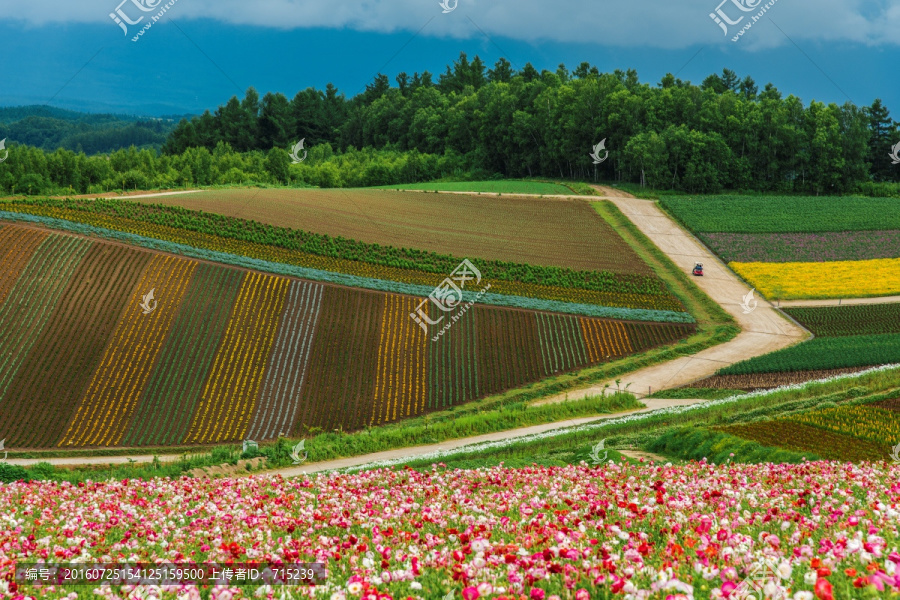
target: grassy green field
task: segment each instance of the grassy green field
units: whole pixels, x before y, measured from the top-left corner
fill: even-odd
[[[748,196],[662,196],[660,200],[663,207],[694,232],[781,233],[886,230],[900,229],[900,211],[897,199],[885,198],[855,197]]]
[[[900,334],[884,334],[878,335],[835,337],[821,337],[781,350],[736,363],[718,371],[716,375],[738,375],[756,373],[783,372],[868,366],[896,363],[900,362]]]
[[[671,399],[704,399],[711,400],[725,398],[746,393],[744,390],[738,390],[722,388],[703,388],[685,387],[658,391],[648,396],[648,398]]]
[[[518,180],[498,180],[494,181],[452,182],[438,182],[414,184],[400,184],[380,187],[375,189],[440,191],[478,192],[487,193],[516,194],[561,195],[571,195],[575,193],[572,189],[561,184],[545,182]]]
[[[900,303],[891,303],[887,304],[869,304],[832,307],[796,307],[786,308],[783,310],[817,336],[826,336],[830,337],[895,333],[900,333]]]

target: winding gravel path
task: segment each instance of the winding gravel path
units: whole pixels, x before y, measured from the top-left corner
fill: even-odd
[[[808,338],[810,334],[785,317],[768,302],[757,297],[757,307],[747,315],[741,307],[742,299],[751,290],[696,238],[677,224],[659,208],[656,202],[618,196],[605,198],[613,203],[680,268],[689,273],[697,261],[704,264],[704,276],[693,278],[694,282],[736,320],[742,332],[732,340],[697,353],[636,371],[621,377],[622,385],[630,384],[629,391],[641,396],[654,391],[681,386],[712,375],[719,369],[734,363],[790,346]],[[534,404],[543,404],[601,394],[605,386],[613,381],[602,381],[594,385],[541,400]]]

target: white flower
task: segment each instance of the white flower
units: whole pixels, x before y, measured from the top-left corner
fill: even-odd
[[[777,568],[777,573],[782,580],[786,580],[790,578],[792,574],[792,568],[791,564],[787,561],[782,561]]]
[[[416,590],[421,590],[422,588],[422,584],[416,581],[412,581],[410,584],[411,589]]]
[[[350,582],[347,587],[349,592],[354,595],[359,595],[363,588],[362,584],[359,582]]]
[[[804,582],[808,585],[814,585],[817,580],[817,573],[814,571],[810,571],[804,574]]]
[[[813,600],[814,596],[812,592],[806,591],[798,591],[793,595],[793,600]]]

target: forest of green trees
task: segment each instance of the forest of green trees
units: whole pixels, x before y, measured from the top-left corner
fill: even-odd
[[[164,118],[150,119],[121,115],[84,113],[47,106],[31,106],[0,108],[0,139],[14,140],[17,144],[32,146],[51,151],[62,148],[89,155],[108,152],[132,146],[160,149],[180,118]]]
[[[330,83],[323,92],[309,87],[290,99],[280,93],[258,94],[252,87],[241,100],[235,96],[215,111],[178,123],[160,150],[127,148],[103,156],[61,148],[49,153],[10,136],[8,160],[0,167],[0,187],[4,192],[37,194],[65,190],[92,193],[114,189],[141,189],[223,184],[305,184],[326,187],[381,185],[425,181],[440,178],[544,177],[641,183],[656,189],[711,193],[723,190],[826,194],[869,190],[881,182],[900,182],[900,170],[889,157],[892,145],[900,141],[900,126],[879,99],[866,107],[805,102],[768,84],[761,91],[751,77],[740,78],[730,70],[707,77],[699,86],[667,75],[656,85],[641,83],[635,71],[604,73],[584,62],[571,73],[564,65],[540,73],[530,63],[518,71],[502,58],[492,68],[463,54],[442,75],[400,73],[393,86],[386,75],[378,75],[364,91],[349,100]],[[310,155],[300,164],[291,164],[289,149],[302,138]],[[595,166],[588,152],[603,138],[609,159]]]

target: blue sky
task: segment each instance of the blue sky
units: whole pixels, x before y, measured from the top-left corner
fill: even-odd
[[[770,81],[786,94],[828,102],[868,104],[880,96],[900,121],[900,35],[900,0],[779,0],[735,43],[730,37],[766,4],[761,0],[652,0],[616,2],[607,0],[493,1],[459,0],[454,11],[444,14],[437,0],[379,0],[306,2],[298,0],[179,0],[134,43],[131,38],[170,0],[142,0],[35,0],[0,5],[0,29],[4,58],[0,66],[0,105],[45,104],[95,112],[109,111],[151,115],[191,113],[218,106],[253,85],[261,92],[280,91],[291,97],[300,89],[332,82],[349,97],[360,91],[380,70],[393,78],[399,71],[439,73],[462,52],[481,56],[490,66],[502,55],[519,68],[529,61],[539,69],[554,69],[561,61],[571,69],[586,60],[604,70],[635,68],[643,82],[657,83],[667,71],[697,83],[707,75],[727,67],[754,78],[761,87]],[[710,16],[718,7],[730,20],[744,19],[725,34]],[[141,23],[127,26],[128,35],[108,16],[118,8],[133,22],[143,15]]]

